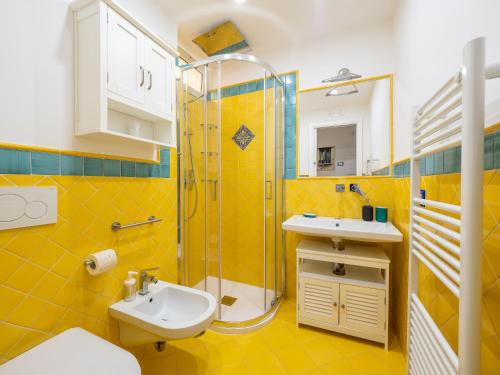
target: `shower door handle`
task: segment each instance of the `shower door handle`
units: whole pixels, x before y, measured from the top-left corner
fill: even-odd
[[[211,190],[211,199],[214,201],[218,200],[217,199],[217,180],[208,179],[205,181],[210,184]]]
[[[272,200],[273,198],[273,193],[272,188],[273,190],[273,184],[271,180],[266,180],[266,188],[265,195],[267,200]]]
[[[217,200],[217,180],[212,180],[212,200],[215,201]]]

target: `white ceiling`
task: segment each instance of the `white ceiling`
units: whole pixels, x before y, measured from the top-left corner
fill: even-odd
[[[224,21],[229,20],[233,21],[246,38],[252,49],[252,53],[257,55],[262,51],[267,51],[273,48],[281,48],[293,45],[294,47],[321,38],[329,37],[336,38],[340,32],[346,32],[353,29],[390,21],[393,17],[398,0],[247,0],[240,5],[234,0],[151,0],[164,8],[178,24],[179,44],[200,57],[200,50],[192,43],[192,39]]]

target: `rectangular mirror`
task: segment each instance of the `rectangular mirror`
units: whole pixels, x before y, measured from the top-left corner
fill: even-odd
[[[324,177],[390,175],[392,160],[392,126],[393,120],[392,99],[392,75],[381,76],[354,80],[316,88],[299,91],[298,111],[299,115],[298,143],[299,147],[298,159],[299,169],[299,177]]]

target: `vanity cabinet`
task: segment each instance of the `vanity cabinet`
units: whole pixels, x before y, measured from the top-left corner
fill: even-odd
[[[300,316],[335,325],[337,325],[339,320],[339,283],[307,277],[301,277],[299,283],[299,314]]]
[[[118,137],[131,141],[175,147],[176,137],[175,105],[176,75],[175,59],[177,52],[112,0],[76,1],[72,6],[74,12],[75,32],[75,105],[76,136],[100,136],[108,140]]]
[[[347,284],[342,284],[339,290],[340,302],[339,326],[361,332],[369,335],[384,336],[386,321],[385,307],[386,291],[382,289],[376,289]]]
[[[297,283],[297,323],[300,323],[380,342],[388,346],[388,326],[389,260],[380,247],[352,244],[346,244],[346,248],[342,251],[334,250],[331,243],[320,241],[302,240],[297,249],[297,268],[298,272]],[[332,271],[334,262],[345,264],[346,274],[342,276],[335,275]]]

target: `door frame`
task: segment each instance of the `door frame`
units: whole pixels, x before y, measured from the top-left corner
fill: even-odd
[[[327,128],[344,127],[354,125],[356,128],[356,175],[362,175],[363,165],[363,122],[362,118],[343,118],[321,123],[309,123],[309,139],[308,144],[309,148],[308,169],[309,177],[316,177],[317,175],[316,163],[317,143],[317,133],[318,129]]]

